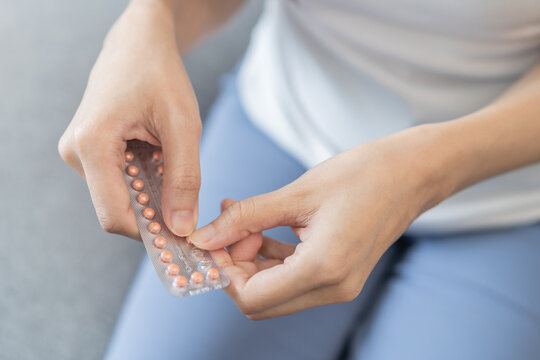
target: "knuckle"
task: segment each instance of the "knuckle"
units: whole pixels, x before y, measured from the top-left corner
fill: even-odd
[[[173,191],[177,194],[187,192],[193,192],[198,191],[200,187],[201,181],[198,169],[192,166],[187,166],[183,166],[177,167],[172,170],[171,185]]]
[[[182,102],[178,102],[175,98],[167,101],[167,115],[155,120],[155,125],[158,130],[163,133],[173,129],[184,132],[185,134],[192,135],[196,135],[200,136],[202,133],[202,123],[199,111],[198,106],[193,107],[187,107]]]
[[[230,219],[235,220],[241,221],[244,219],[250,218],[254,212],[254,204],[253,199],[249,198],[236,202],[229,207],[226,212]]]
[[[356,287],[346,286],[342,286],[337,292],[337,300],[336,302],[340,303],[349,302],[355,299],[360,293],[360,289],[354,288]]]
[[[324,284],[327,285],[333,285],[341,283],[346,278],[347,274],[345,267],[340,263],[336,262],[324,261],[320,266],[320,271],[322,275],[321,277]]]
[[[248,314],[244,315],[250,320],[255,321],[260,321],[266,319],[266,317],[260,315],[254,314]]]
[[[237,300],[237,306],[243,314],[249,317],[257,313],[257,308],[251,304],[242,300]]]
[[[120,222],[115,217],[110,215],[106,210],[96,209],[96,213],[100,224],[103,229],[104,230],[109,233],[120,234],[123,228]]]
[[[59,155],[63,160],[65,162],[69,164],[72,162],[73,156],[73,149],[71,145],[68,140],[66,133],[65,132],[59,140],[57,146]]]
[[[194,175],[186,175],[179,178],[177,178],[173,183],[173,188],[177,193],[188,192],[193,192],[199,190],[200,186],[200,178]]]
[[[77,153],[82,157],[87,156],[95,147],[95,139],[85,131],[80,130],[74,133],[74,147]]]

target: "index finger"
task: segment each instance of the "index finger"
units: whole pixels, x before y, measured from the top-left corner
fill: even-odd
[[[125,167],[124,154],[125,146],[104,145],[106,146],[96,146],[94,151],[83,154],[81,154],[81,161],[94,207],[100,223],[104,230],[108,232],[122,234],[135,239],[139,239],[139,234],[135,220],[133,210],[131,209],[128,190],[124,181],[122,173]]]

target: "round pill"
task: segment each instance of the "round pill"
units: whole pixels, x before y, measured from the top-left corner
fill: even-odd
[[[152,154],[152,161],[157,162],[159,162],[162,158],[162,152],[159,150],[155,150]]]
[[[148,229],[151,233],[156,234],[160,232],[161,230],[161,225],[159,223],[155,222],[151,222],[148,227]]]
[[[187,284],[187,279],[183,276],[179,275],[181,276],[176,276],[173,283],[174,285],[175,286],[181,288],[185,287]]]
[[[154,245],[155,247],[160,249],[164,248],[167,243],[167,241],[164,237],[160,236],[159,236],[154,239]]]
[[[128,165],[127,171],[126,169],[127,174],[133,177],[138,175],[139,173],[139,168],[134,165],[130,165],[129,167]]]
[[[207,271],[207,275],[210,280],[217,280],[219,277],[219,271],[215,268],[211,268]]]
[[[191,281],[194,283],[199,284],[203,282],[204,278],[203,274],[199,272],[193,272],[191,276]]]
[[[134,154],[132,152],[126,151],[125,154],[125,160],[126,162],[130,162],[133,161],[134,157]]]
[[[137,179],[133,181],[131,185],[132,185],[132,188],[138,191],[142,190],[144,188],[144,184],[142,180],[138,179]]]
[[[137,202],[143,205],[145,205],[147,204],[149,200],[149,196],[145,193],[140,193],[137,197]]]
[[[157,171],[158,175],[163,176],[164,170],[164,166],[165,165],[161,164],[157,166]]]
[[[160,255],[160,259],[162,262],[169,263],[172,259],[173,256],[171,252],[167,250],[164,250]]]
[[[155,215],[155,211],[151,208],[148,207],[143,210],[143,216],[147,219],[153,219]]]
[[[173,276],[179,275],[178,274],[180,269],[179,265],[175,264],[169,264],[167,268],[167,274]]]

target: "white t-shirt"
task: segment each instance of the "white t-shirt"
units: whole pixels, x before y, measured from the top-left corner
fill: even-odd
[[[261,18],[253,33],[251,42],[239,72],[238,85],[242,104],[255,125],[308,168],[336,154],[359,144],[383,137],[418,124],[450,120],[470,113],[486,105],[503,92],[531,67],[540,62],[540,0],[473,0],[469,2],[416,0],[268,0]],[[540,165],[534,165],[490,179],[458,193],[424,214],[410,228],[411,233],[430,232],[440,233],[511,226],[540,221]]]

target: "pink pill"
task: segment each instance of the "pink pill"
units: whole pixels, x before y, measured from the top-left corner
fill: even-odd
[[[139,173],[139,168],[134,165],[130,165],[129,167],[128,165],[127,171],[126,169],[127,174],[133,177],[138,175]]]
[[[173,255],[170,251],[166,250],[164,250],[160,255],[160,259],[162,262],[169,263],[172,259]]]
[[[142,180],[138,179],[137,179],[133,181],[131,185],[132,185],[132,188],[138,191],[141,191],[144,187],[144,182]]]
[[[134,154],[132,152],[126,151],[125,154],[125,160],[126,162],[130,162],[133,161],[134,157]]]
[[[181,276],[176,276],[173,283],[175,287],[184,288],[187,284],[187,279],[183,276],[179,275]]]
[[[191,276],[191,281],[196,284],[199,284],[203,282],[204,278],[203,274],[199,272],[193,272]]]
[[[180,269],[179,265],[175,264],[169,264],[167,268],[167,274],[173,276],[179,275],[178,274]]]
[[[164,170],[164,166],[165,165],[161,164],[157,166],[157,170],[156,170],[158,175],[163,176]]]
[[[162,158],[162,152],[159,150],[157,150],[152,153],[152,161],[157,162],[159,162]]]
[[[147,204],[149,200],[149,196],[145,193],[140,193],[137,197],[137,202],[143,205],[145,205]]]
[[[159,223],[155,222],[151,222],[148,227],[148,229],[151,233],[156,234],[160,232],[161,230],[161,225]]]
[[[143,216],[147,219],[153,219],[155,215],[155,211],[151,208],[145,208],[143,211]]]
[[[211,280],[217,280],[219,277],[219,271],[215,268],[210,268],[207,272],[207,277]]]
[[[154,239],[154,246],[159,249],[161,249],[165,247],[167,243],[167,241],[164,237],[160,236],[159,236]]]

